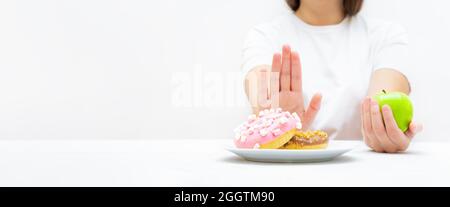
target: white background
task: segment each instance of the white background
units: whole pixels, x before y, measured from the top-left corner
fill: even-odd
[[[218,86],[202,79],[195,80],[196,68],[206,73],[225,74],[229,72],[239,72],[241,47],[246,33],[251,26],[268,20],[287,11],[283,0],[231,0],[225,1],[213,0],[171,1],[155,0],[151,1],[137,0],[53,0],[27,1],[0,0],[0,139],[121,139],[232,138],[232,130],[249,112],[248,106],[235,104],[220,104],[213,107],[201,101],[190,107],[180,107],[173,103],[173,95],[177,88],[172,81],[178,72],[187,72],[200,87],[207,90]],[[386,19],[403,24],[409,30],[413,77],[413,96],[417,119],[424,123],[425,131],[417,139],[424,140],[444,140],[448,124],[450,100],[450,72],[448,67],[450,40],[450,2],[445,0],[366,0],[363,13],[368,16]],[[237,95],[242,95],[241,85],[235,84]],[[221,88],[225,90],[231,87],[224,83]]]

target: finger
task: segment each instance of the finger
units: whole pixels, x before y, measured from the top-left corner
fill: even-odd
[[[417,123],[413,122],[411,122],[408,129],[405,133],[406,136],[410,139],[412,139],[416,134],[420,133],[423,129],[423,128],[422,124]]]
[[[408,148],[410,141],[403,133],[398,127],[398,126],[393,116],[392,110],[391,109],[388,105],[384,105],[382,108],[382,112],[386,130],[388,137],[392,143],[394,143],[399,151],[404,151]]]
[[[317,114],[320,109],[321,105],[322,96],[320,93],[316,93],[312,98],[307,109],[304,114],[302,114],[305,129],[308,129],[309,127],[309,126],[315,118]]]
[[[282,64],[282,58],[280,53],[276,53],[273,55],[272,66],[272,73],[279,74],[276,76],[280,77],[280,75]],[[276,88],[277,86],[278,90],[280,89],[280,81],[279,83],[278,81]],[[271,84],[271,88],[272,90],[272,86],[272,85]],[[275,85],[273,85],[273,87],[275,87]],[[277,80],[279,81],[279,79]]]
[[[387,135],[378,103],[374,100],[371,100],[371,104],[370,105],[372,126],[375,137],[379,142],[384,151],[391,153],[396,151],[396,146],[389,139]]]
[[[366,145],[373,149],[374,148],[371,139],[369,139],[365,133],[364,127],[365,123],[364,116],[364,105],[365,99],[362,100],[360,104],[360,116],[361,128],[361,132],[363,137],[363,141],[367,144]]]
[[[297,91],[301,92],[302,90],[302,76],[301,67],[300,58],[298,53],[293,51],[291,54],[291,90],[293,91]]]
[[[371,101],[370,97],[366,97],[364,100],[363,105],[363,117],[364,123],[363,121],[364,132],[365,138],[368,139],[372,146],[371,148],[375,151],[378,152],[383,152],[383,149],[381,145],[377,139],[376,140],[375,135],[373,131],[371,117],[370,105]]]
[[[281,70],[282,65],[281,54],[279,53],[274,53],[272,61],[272,72],[278,72],[278,74]]]
[[[281,54],[277,53],[276,52],[273,56],[272,65],[272,70],[270,74],[270,97],[271,105],[273,108],[277,108],[281,106],[279,104],[280,80],[281,60]]]
[[[291,50],[289,46],[288,45],[284,45],[282,51],[282,64],[280,78],[280,86],[282,91],[289,91],[290,89],[290,77],[291,57]]]
[[[269,107],[268,102],[268,76],[267,78],[268,73],[266,70],[262,70],[258,72],[258,105],[262,108],[267,108]]]

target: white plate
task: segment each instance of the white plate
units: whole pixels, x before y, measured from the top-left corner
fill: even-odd
[[[333,159],[351,150],[357,146],[361,142],[357,141],[331,141],[326,149],[308,150],[294,150],[272,149],[242,149],[231,147],[227,148],[227,150],[245,159],[245,160],[261,162],[317,162],[328,161]]]

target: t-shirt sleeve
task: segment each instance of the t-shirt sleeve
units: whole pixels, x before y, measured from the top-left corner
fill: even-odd
[[[242,62],[241,67],[242,71],[246,74],[252,69],[257,66],[262,65],[271,65],[272,58],[273,52],[273,47],[267,33],[263,31],[263,29],[257,27],[253,27],[248,33],[242,49]]]
[[[380,42],[375,53],[374,62],[374,70],[385,68],[394,69],[402,73],[406,78],[410,79],[410,70],[411,70],[408,57],[408,38],[407,33],[405,29],[399,25],[394,24],[390,24],[386,29],[383,34]]]

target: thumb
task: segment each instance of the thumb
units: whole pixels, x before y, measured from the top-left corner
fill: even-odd
[[[321,105],[322,96],[320,93],[316,93],[312,98],[306,111],[302,114],[303,122],[302,124],[306,127],[304,128],[309,128],[309,127],[315,118],[320,109]]]
[[[423,128],[422,124],[415,122],[411,122],[407,131],[405,132],[406,136],[410,138],[411,139],[417,134],[421,132],[423,129]]]

